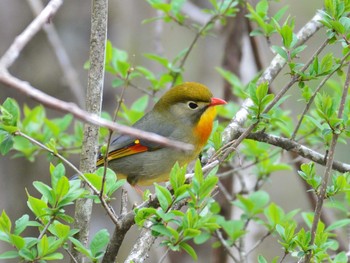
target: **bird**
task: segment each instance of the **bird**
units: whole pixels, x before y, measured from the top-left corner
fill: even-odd
[[[107,156],[108,162],[108,167],[114,171],[117,175],[118,179],[126,179],[129,184],[133,186],[149,186],[156,182],[164,182],[169,180],[169,175],[176,162],[181,166],[186,165],[197,158],[207,142],[212,130],[213,124],[216,114],[215,106],[226,104],[225,100],[213,97],[212,93],[205,85],[195,82],[185,82],[168,90],[158,101],[154,106],[152,110],[147,113],[133,125],[134,128],[149,132],[152,132],[170,139],[187,143],[193,145],[193,150],[189,151],[185,151],[125,134],[117,136],[111,140]],[[96,166],[99,167],[104,166],[105,158],[100,152]]]

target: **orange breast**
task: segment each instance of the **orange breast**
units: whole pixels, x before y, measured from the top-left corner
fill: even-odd
[[[196,147],[196,151],[200,152],[207,142],[208,139],[211,133],[213,126],[213,122],[216,115],[216,111],[215,107],[209,107],[202,115],[197,125],[194,129],[194,134],[198,140],[198,144]]]

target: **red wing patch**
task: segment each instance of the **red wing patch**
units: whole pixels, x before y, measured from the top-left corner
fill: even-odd
[[[112,160],[121,158],[127,156],[143,152],[148,151],[148,147],[141,144],[139,140],[137,140],[139,139],[135,140],[133,144],[129,145],[128,147],[120,148],[122,149],[117,149],[111,152],[109,152],[108,157],[108,161],[112,161]],[[104,162],[104,158],[102,155],[97,161],[97,166],[99,166],[103,164]]]

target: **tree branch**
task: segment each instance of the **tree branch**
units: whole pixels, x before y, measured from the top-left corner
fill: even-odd
[[[223,141],[225,143],[231,141],[234,136],[234,132],[236,128],[242,126],[248,118],[248,111],[249,107],[253,105],[252,99],[248,98],[243,103],[240,110],[236,114],[230,123],[225,129],[222,135]],[[265,82],[271,83],[281,70],[285,66],[286,62],[280,55],[276,55],[272,60],[269,66],[267,67],[258,81],[258,84]],[[319,21],[321,18],[318,13],[298,32],[297,37],[299,40],[299,45],[303,44],[307,40],[320,29],[322,25]],[[237,145],[248,135],[250,131],[242,135],[242,138],[239,139]]]
[[[90,55],[89,53],[90,67],[88,77],[87,93],[85,99],[87,111],[92,114],[101,115],[104,78],[105,62],[105,50],[107,39],[108,4],[108,0],[94,0],[92,3],[91,26],[90,45]],[[84,126],[84,132],[83,141],[80,159],[80,171],[92,173],[96,168],[96,162],[98,151],[98,146],[99,126],[87,122]],[[85,247],[87,245],[90,231],[90,223],[92,211],[93,199],[81,198],[76,201],[75,210],[75,217],[74,227],[80,230],[75,236]],[[80,262],[84,262],[83,255],[77,251],[72,249],[73,256]],[[86,185],[82,180],[82,188]]]
[[[0,66],[7,69],[13,64],[23,49],[34,36],[40,31],[44,24],[48,22],[50,19],[57,11],[63,3],[63,0],[51,0],[38,16],[32,21],[20,35],[18,35],[12,44],[0,59]]]
[[[127,263],[131,262],[138,263],[142,262],[146,259],[148,255],[147,254],[149,250],[155,241],[156,237],[152,235],[152,232],[151,227],[153,223],[151,221],[147,221],[144,226],[129,255],[125,261],[123,262]]]
[[[192,150],[193,146],[189,144],[172,140],[154,133],[144,131],[127,126],[118,124],[108,120],[100,118],[96,115],[83,110],[73,103],[63,101],[49,95],[35,88],[28,83],[17,78],[8,73],[5,69],[1,68],[2,65],[0,63],[0,81],[9,87],[13,88],[50,108],[67,113],[70,113],[81,121],[108,128],[108,129],[133,136],[150,141],[158,143],[162,145],[176,148],[182,150]]]
[[[332,139],[327,158],[326,167],[323,177],[319,193],[317,196],[317,201],[315,210],[314,217],[311,229],[311,235],[310,246],[314,245],[318,225],[321,215],[324,199],[326,198],[328,183],[329,179],[331,175],[331,171],[334,163],[334,158],[336,145],[339,137],[339,133],[333,132],[333,136]],[[347,98],[350,84],[350,66],[349,64],[346,79],[339,107],[337,117],[342,120],[346,99]],[[305,262],[310,262],[312,255],[310,252],[305,258]]]
[[[61,68],[68,86],[69,87],[77,102],[81,108],[84,104],[84,98],[83,87],[80,82],[78,75],[71,63],[68,55],[58,34],[53,24],[46,23],[42,26],[47,36],[48,41],[51,45]],[[43,8],[42,0],[27,0],[34,14],[34,15],[38,16],[41,12]]]
[[[246,139],[251,139],[256,141],[263,142],[279,147],[287,151],[293,152],[301,156],[321,165],[327,165],[325,160],[327,156],[323,154],[317,152],[313,150],[290,139],[268,134],[263,132],[257,132],[255,133],[251,133],[247,135]],[[338,161],[334,161],[332,165],[332,169],[341,172],[350,172],[350,164],[343,163]],[[245,129],[237,127],[235,131],[235,137],[240,137],[245,131]]]

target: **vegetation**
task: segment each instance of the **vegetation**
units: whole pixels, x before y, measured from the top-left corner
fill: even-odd
[[[68,160],[71,154],[78,153],[84,142],[83,124],[77,119],[100,125],[99,143],[104,144],[101,152],[106,151],[113,130],[122,130],[124,126],[113,125],[89,114],[82,116],[80,111],[68,104],[59,107],[52,99],[33,92],[34,88],[9,74],[7,70],[14,60],[7,55],[15,50],[11,49],[0,59],[0,83],[27,93],[42,103],[33,107],[19,105],[14,98],[7,98],[0,106],[0,154],[15,157],[12,162],[20,162],[22,157],[34,162],[38,155],[46,155],[50,167],[51,183],[32,181],[37,193],[27,192],[28,213],[17,219],[11,218],[2,210],[0,217],[0,240],[9,244],[12,248],[0,253],[0,260],[11,259],[23,262],[46,262],[54,260],[74,260],[75,252],[90,262],[111,262],[115,260],[125,236],[133,224],[140,228],[140,235],[125,262],[142,262],[157,238],[167,251],[186,251],[195,261],[200,257],[198,248],[209,244],[220,252],[224,259],[234,262],[348,262],[349,244],[340,233],[349,231],[350,183],[350,165],[337,159],[336,146],[347,142],[350,135],[350,106],[349,99],[350,69],[349,65],[350,19],[350,0],[324,0],[323,5],[315,7],[315,16],[297,32],[294,21],[299,17],[288,13],[287,6],[277,10],[274,1],[260,0],[257,4],[236,0],[208,0],[207,7],[199,10],[210,17],[205,23],[195,22],[184,10],[187,0],[148,0],[149,5],[158,14],[143,23],[169,23],[176,27],[184,27],[193,33],[193,41],[174,57],[169,58],[155,52],[144,55],[146,59],[156,62],[162,69],[157,73],[143,65],[135,65],[128,52],[107,41],[105,47],[105,72],[114,78],[110,84],[119,95],[114,116],[104,112],[101,117],[129,126],[142,116],[148,105],[152,104],[163,90],[184,81],[183,75],[197,43],[217,33],[216,27],[227,28],[229,23],[246,23],[254,28],[249,32],[251,40],[257,39],[265,41],[275,56],[267,67],[261,69],[249,83],[243,84],[238,75],[239,70],[231,65],[215,69],[229,87],[230,98],[236,98],[220,109],[219,118],[206,149],[191,171],[176,164],[170,175],[170,182],[166,185],[155,184],[153,195],[149,189],[143,193],[143,202],[132,208],[128,206],[126,193],[122,188],[125,183],[110,169],[103,167],[94,172],[75,169],[87,186],[80,185],[80,181],[70,180],[64,168],[73,166]],[[274,173],[294,170],[308,193],[309,199],[304,201],[314,206],[311,211],[300,208],[288,212],[277,202],[271,201],[271,194],[264,187]],[[104,208],[116,230],[112,235],[105,228],[98,231],[88,242],[75,234],[88,225],[77,225],[77,219],[65,211],[79,199],[90,200]],[[254,253],[269,237],[281,248],[273,254]],[[125,88],[136,88],[141,94],[130,107],[123,102]],[[46,107],[58,108],[69,114],[51,120],[46,115]],[[117,191],[122,191],[121,212],[115,212],[111,204]],[[323,42],[317,47],[308,46],[307,40],[317,35]],[[292,104],[302,100],[303,108],[297,117]],[[91,55],[84,67],[92,71],[95,61]],[[37,228],[37,236],[27,236],[26,228]],[[260,234],[254,244],[248,243],[257,228]],[[221,182],[229,177],[235,188]],[[272,85],[281,81],[285,84],[278,89]],[[223,201],[216,198],[220,192],[224,195]],[[141,88],[140,80],[148,84]],[[332,214],[333,221],[328,219],[327,214]],[[256,53],[268,52],[259,48]],[[238,19],[242,11],[245,17]],[[234,210],[233,214],[222,210]],[[53,0],[47,6],[56,4]],[[158,261],[165,260],[166,254]]]

